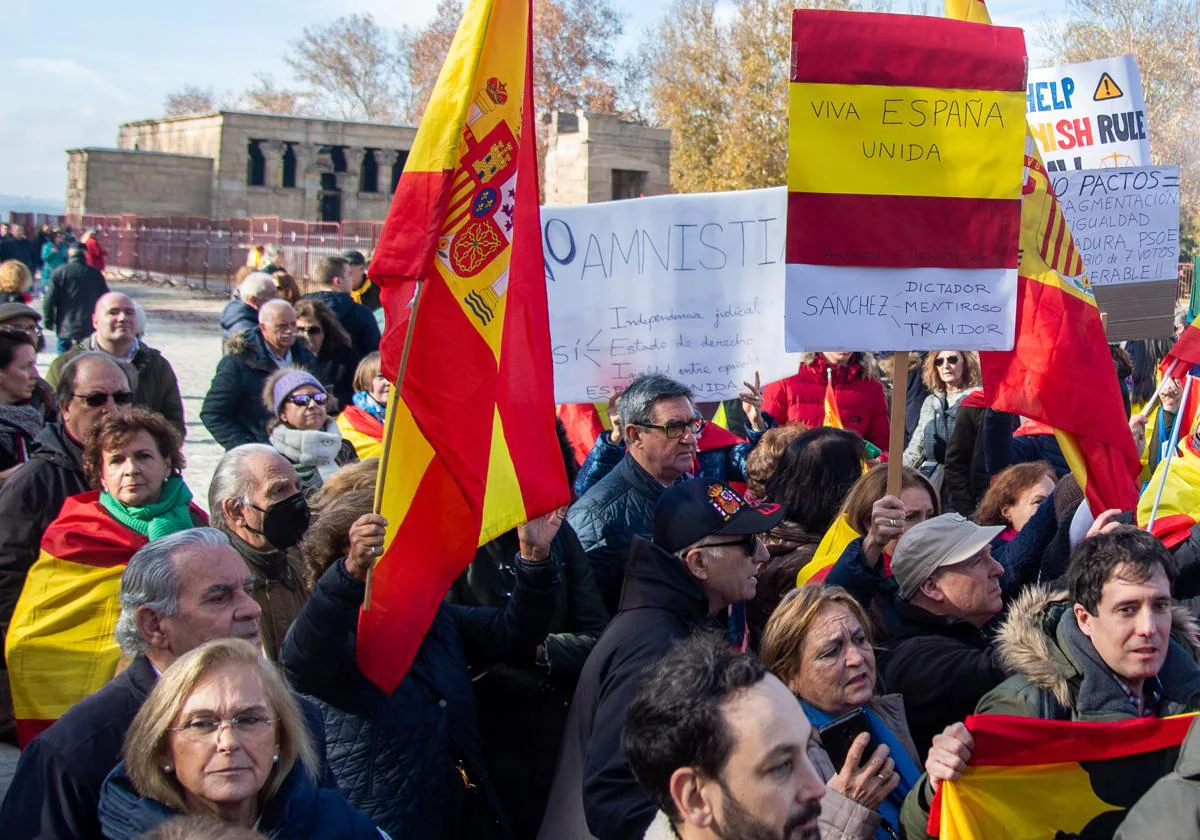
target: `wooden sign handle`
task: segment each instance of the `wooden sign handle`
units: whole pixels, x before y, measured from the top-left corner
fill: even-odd
[[[909,351],[896,351],[893,355],[893,385],[890,418],[889,455],[886,491],[888,495],[899,497],[902,483],[903,457],[908,379]]]

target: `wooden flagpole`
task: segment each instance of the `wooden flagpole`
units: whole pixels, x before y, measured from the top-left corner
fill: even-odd
[[[893,355],[893,382],[890,418],[889,455],[886,490],[887,495],[897,496],[901,493],[908,376],[909,351],[896,351]]]

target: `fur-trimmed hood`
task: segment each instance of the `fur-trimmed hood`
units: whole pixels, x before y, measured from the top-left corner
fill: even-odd
[[[1058,636],[1058,626],[1063,613],[1072,608],[1066,591],[1033,586],[1026,589],[1012,602],[1007,616],[997,633],[996,642],[1003,665],[1009,673],[1022,676],[1035,686],[1051,694],[1063,708],[1074,708],[1076,686],[1082,675],[1079,667],[1061,647]],[[1200,626],[1183,607],[1174,606],[1172,610],[1172,628],[1171,639],[1188,652],[1194,662],[1200,663]]]
[[[879,363],[873,353],[864,351],[855,353],[850,364],[857,363],[861,368],[863,378],[867,380],[880,380],[880,370]],[[821,354],[814,352],[805,352],[800,354],[800,366],[808,366]]]

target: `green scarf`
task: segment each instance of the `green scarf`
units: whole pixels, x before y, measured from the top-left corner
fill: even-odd
[[[137,533],[147,537],[151,541],[194,527],[188,506],[193,497],[181,476],[172,476],[164,483],[159,502],[139,507],[127,506],[106,491],[101,491],[100,504],[119,522]]]

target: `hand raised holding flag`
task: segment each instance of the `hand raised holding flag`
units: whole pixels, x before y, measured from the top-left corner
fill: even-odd
[[[550,546],[565,519],[567,506],[562,506],[551,512],[530,520],[517,528],[519,543],[519,551],[521,558],[527,562],[543,562],[549,555]]]

